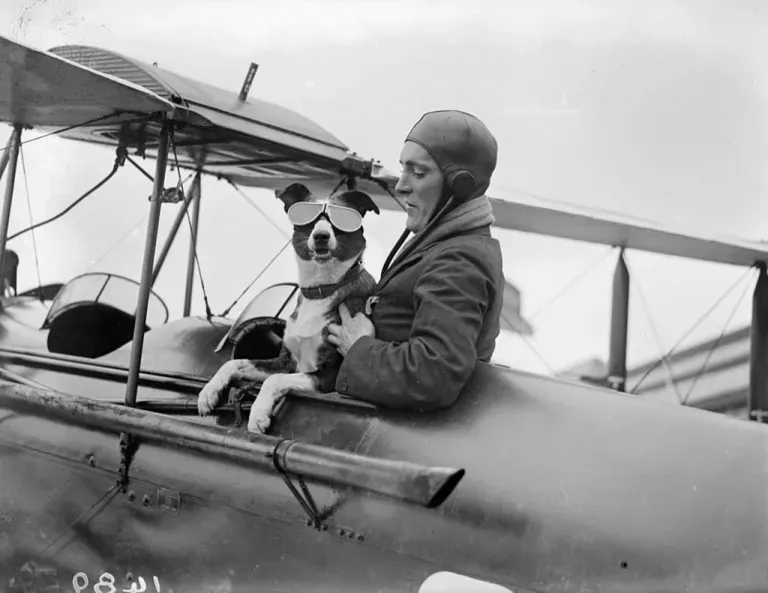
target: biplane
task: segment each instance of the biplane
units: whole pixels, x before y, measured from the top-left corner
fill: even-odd
[[[279,328],[296,297],[296,283],[279,283],[257,294],[236,318],[189,314],[202,175],[252,188],[279,188],[298,180],[321,194],[347,182],[370,192],[381,208],[398,210],[393,176],[374,160],[364,160],[320,126],[284,108],[248,98],[248,77],[240,96],[103,49],[70,45],[42,51],[0,37],[0,118],[13,129],[2,159],[6,187],[0,218],[0,269],[6,286],[0,315],[0,584],[3,591],[223,591],[362,591],[669,592],[764,593],[768,588],[768,287],[768,249],[763,244],[695,237],[654,226],[494,197],[497,227],[760,269],[753,304],[750,423],[691,408],[659,405],[625,393],[628,277],[620,255],[615,278],[608,384],[600,386],[520,372],[500,365],[480,364],[454,406],[422,415],[395,411],[334,394],[324,397],[297,392],[284,399],[267,434],[247,434],[243,421],[259,385],[237,386],[212,418],[197,416],[196,394],[222,363],[234,357],[269,358],[276,353],[263,328]],[[99,272],[15,293],[9,219],[20,146],[28,128],[115,150],[114,171],[140,154],[155,161],[140,279]],[[153,286],[169,246],[186,216],[192,230],[184,315],[174,320]],[[157,232],[161,208],[178,210],[170,238],[157,254]],[[194,176],[189,192],[165,180],[170,166]]]

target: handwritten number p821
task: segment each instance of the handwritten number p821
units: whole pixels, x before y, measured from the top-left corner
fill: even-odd
[[[101,574],[98,582],[94,584],[92,588],[95,593],[117,593],[117,589],[115,586],[115,577],[110,573],[106,572]],[[72,578],[72,583],[75,593],[81,593],[87,590],[89,583],[88,576],[83,572],[79,572]],[[131,583],[130,587],[126,589],[122,589],[122,593],[145,593],[146,589],[146,583],[143,577],[138,577],[136,582]],[[156,591],[160,593],[160,586],[159,579],[155,576],[153,579]]]

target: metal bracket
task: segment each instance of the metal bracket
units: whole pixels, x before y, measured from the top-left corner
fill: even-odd
[[[244,419],[243,404],[243,400],[250,390],[258,384],[253,383],[248,383],[250,384],[240,387],[229,388],[228,399],[227,403],[233,406],[234,414],[235,414],[234,427],[240,427],[243,423]]]
[[[308,517],[308,524],[319,530],[326,530],[327,528],[317,508],[311,493],[302,478],[297,478],[301,491],[298,490],[286,473],[282,473],[282,478],[307,515]]]
[[[129,472],[130,464],[138,447],[137,440],[127,433],[121,433],[119,441],[120,443],[121,461],[119,471],[119,478],[117,481],[117,485],[121,493],[126,493],[129,480]]]
[[[250,91],[251,86],[254,78],[259,66],[258,64],[252,62],[249,67],[247,74],[245,78],[238,97],[241,102],[245,102]]]
[[[163,189],[159,196],[159,201],[162,203],[171,203],[173,204],[181,202],[185,200],[184,187],[179,184],[176,186]],[[149,195],[148,201],[152,201],[152,195]]]
[[[292,445],[295,441],[288,438],[283,438],[277,443],[273,451],[269,454],[275,468],[280,474],[287,486],[302,508],[308,517],[308,525],[314,526],[315,529],[324,531],[328,528],[316,506],[315,502],[309,489],[305,483],[302,477],[295,477],[301,489],[301,493],[292,481],[288,472],[283,468],[281,459]]]

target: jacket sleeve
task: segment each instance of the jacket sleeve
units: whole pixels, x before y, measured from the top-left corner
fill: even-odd
[[[358,340],[347,353],[337,378],[336,391],[355,398],[392,408],[411,409],[432,409],[452,405],[476,366],[476,343],[490,299],[492,281],[475,255],[454,248],[435,255],[415,285],[414,296],[415,315],[409,340],[402,343],[392,343],[369,337]]]

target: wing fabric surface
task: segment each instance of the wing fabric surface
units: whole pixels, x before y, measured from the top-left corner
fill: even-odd
[[[207,174],[223,177],[242,187],[274,189],[296,182],[304,183],[320,194],[330,192],[338,186],[342,161],[350,154],[345,145],[334,136],[305,117],[277,105],[257,100],[239,101],[234,93],[105,50],[83,46],[63,46],[44,53],[0,37],[0,119],[32,126],[65,127],[88,121],[117,111],[148,114],[177,107],[185,122],[174,131],[176,148],[174,157],[182,168],[202,169]],[[733,265],[749,266],[768,261],[768,244],[737,239],[699,236],[642,220],[560,204],[547,204],[522,194],[493,190],[490,195],[498,228]],[[115,147],[122,125],[114,119],[63,132],[62,137]],[[159,122],[132,123],[132,138],[143,138],[140,150],[150,156],[155,153],[160,129]],[[370,181],[360,181],[359,188],[371,194],[380,208],[398,212],[401,208],[385,189]],[[393,192],[396,176],[383,170],[381,180]]]
[[[128,114],[120,118],[111,118],[111,121],[173,110],[174,105],[141,87],[77,64],[45,51],[37,50],[4,37],[0,36],[0,120],[12,125],[19,124],[29,127],[47,127],[60,128],[80,125],[118,113]]]

